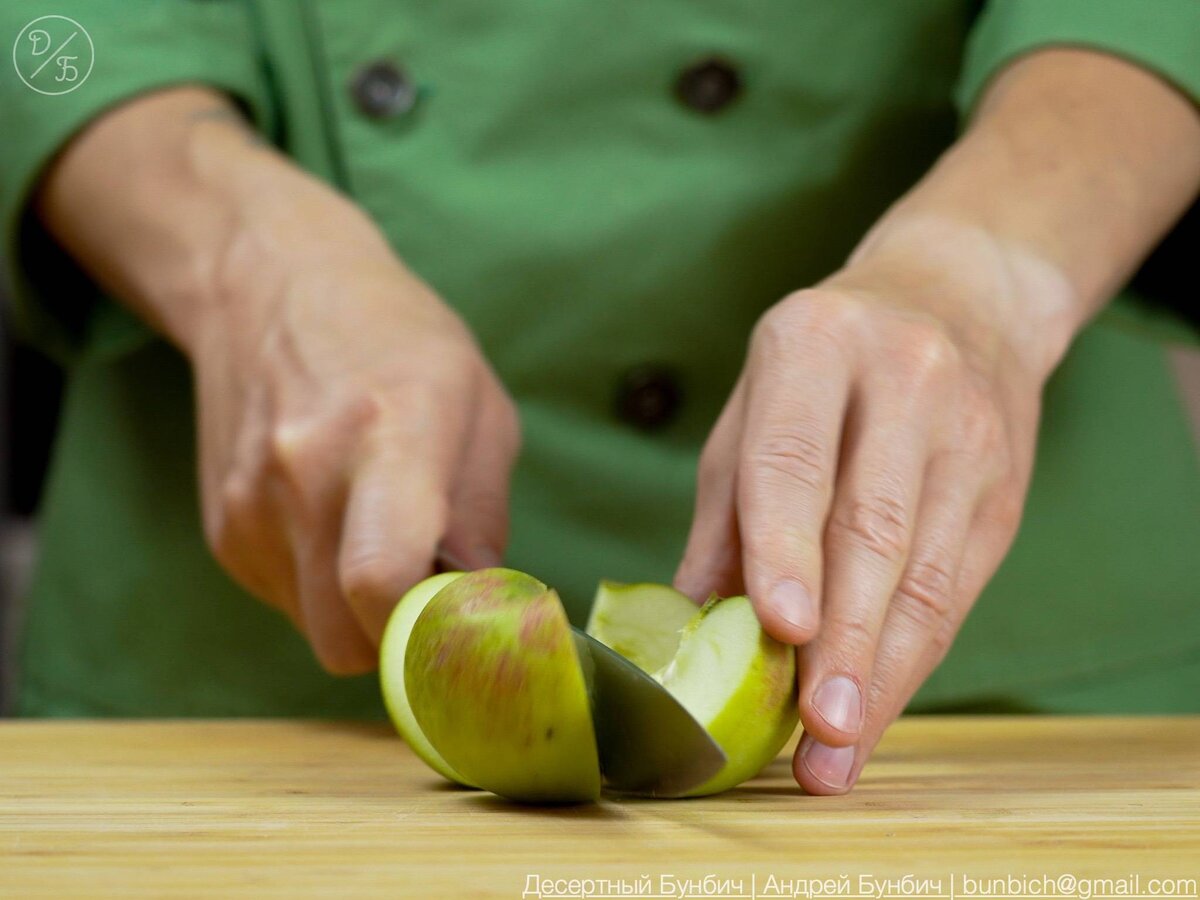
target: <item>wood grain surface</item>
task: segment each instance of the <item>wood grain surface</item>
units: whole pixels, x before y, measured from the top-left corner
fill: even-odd
[[[530,809],[446,785],[420,763],[386,726],[295,721],[0,722],[0,896],[214,897],[243,896],[522,897],[534,876],[567,891],[571,879],[646,881],[658,896],[681,896],[688,880],[702,892],[733,878],[721,896],[778,896],[811,879],[835,879],[833,897],[905,896],[904,874],[929,881],[918,896],[951,898],[1054,896],[1194,897],[1200,872],[1200,719],[908,718],[892,728],[855,792],[843,798],[815,798],[799,794],[784,756],[748,785],[718,797],[691,801],[606,800],[593,806]],[[1047,891],[1045,878],[1080,878],[1074,893]],[[1151,879],[1183,879],[1167,891]],[[1002,887],[983,879],[1012,878]]]

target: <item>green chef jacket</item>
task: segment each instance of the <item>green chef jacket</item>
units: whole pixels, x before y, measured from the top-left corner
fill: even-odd
[[[181,83],[207,83],[234,96],[260,130],[306,169],[352,196],[378,222],[397,252],[464,316],[521,409],[525,446],[515,475],[509,563],[559,587],[578,622],[598,578],[670,580],[691,519],[697,452],[739,370],[750,326],[772,302],[834,270],[881,211],[917,179],[951,140],[991,75],[1015,56],[1056,43],[1097,48],[1140,63],[1192,98],[1200,97],[1200,4],[1192,0],[1000,0],[987,5],[961,0],[642,0],[32,0],[0,6],[0,36],[11,42],[28,20],[48,14],[72,17],[89,32],[96,57],[88,79],[69,94],[34,93],[0,60],[0,202],[16,317],[28,337],[68,365],[68,392],[40,519],[41,547],[21,638],[19,709],[25,715],[378,715],[381,709],[375,679],[328,677],[284,619],[239,590],[206,552],[197,507],[191,380],[182,358],[88,281],[27,215],[30,190],[54,153],[93,117],[138,93]],[[913,708],[1200,710],[1200,468],[1164,348],[1198,338],[1168,304],[1195,303],[1195,280],[1189,297],[1126,295],[1082,334],[1048,388],[1036,474],[1017,543]]]

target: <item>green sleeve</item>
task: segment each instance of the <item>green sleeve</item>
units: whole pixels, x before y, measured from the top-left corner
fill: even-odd
[[[991,78],[1018,56],[1047,46],[1068,46],[1095,49],[1127,60],[1155,74],[1196,103],[1200,103],[1200,0],[990,0],[972,29],[956,97],[965,118],[975,106]],[[1146,268],[1101,316],[1107,321],[1154,336],[1159,340],[1195,346],[1200,340],[1200,317],[1194,294],[1178,276],[1152,278]],[[1158,270],[1183,271],[1182,245],[1188,241],[1181,236],[1172,239],[1173,246],[1156,254]]]
[[[120,353],[148,339],[149,330],[122,307],[102,295],[28,213],[31,194],[47,164],[71,137],[106,109],[143,92],[181,83],[200,83],[226,91],[242,105],[261,128],[268,129],[268,96],[249,11],[239,0],[36,0],[28,2],[0,4],[0,37],[13,52],[0,73],[0,210],[9,291],[14,304],[14,322],[21,334],[61,361]],[[42,94],[19,76],[16,66],[30,32],[26,25],[42,16],[67,17],[86,30],[74,46],[82,48],[89,36],[92,53],[91,71],[68,93]],[[56,89],[46,71],[34,84]]]
[[[991,0],[973,28],[958,91],[960,109],[971,110],[991,77],[1019,55],[1051,45],[1091,48],[1122,57],[1160,76],[1195,101],[1200,102],[1200,0]]]

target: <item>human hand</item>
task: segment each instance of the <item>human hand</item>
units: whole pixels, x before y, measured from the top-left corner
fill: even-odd
[[[811,793],[841,793],[854,784],[883,731],[943,657],[976,597],[1006,552],[1016,529],[1031,470],[1042,386],[1081,327],[1115,292],[1194,198],[1200,185],[1200,119],[1188,98],[1144,69],[1112,55],[1073,48],[1049,48],[1020,57],[991,79],[966,132],[870,232],[844,269],[820,285],[785,298],[758,323],[742,375],[702,454],[696,515],[676,584],[695,597],[747,589],[767,631],[799,649],[800,711],[805,731],[794,764],[797,781]]]
[[[198,410],[200,481],[205,534],[218,561],[249,592],[284,611],[308,638],[321,664],[334,673],[355,673],[375,667],[378,643],[391,610],[408,586],[431,573],[437,556],[469,568],[499,564],[506,543],[508,479],[519,441],[515,408],[462,323],[429,288],[397,262],[367,222],[348,209],[330,207],[304,225],[305,210],[286,226],[288,233],[249,234],[231,247],[220,280],[220,298],[194,321],[185,348],[194,369]]]
[[[333,673],[371,670],[386,619],[405,589],[430,572],[438,556],[458,568],[498,564],[506,542],[508,479],[519,441],[516,410],[460,319],[396,257],[372,221],[348,199],[299,168],[261,139],[227,98],[203,87],[181,86],[133,98],[94,121],[60,154],[41,185],[37,209],[49,229],[98,281],[180,349],[191,362],[196,392],[200,487],[205,534],[219,562],[249,592],[284,611],[309,639],[320,662]]]
[[[1016,531],[1032,463],[1042,384],[1060,350],[1025,329],[1015,294],[1031,284],[1011,281],[1006,266],[992,264],[971,232],[925,222],[918,246],[939,246],[956,264],[956,281],[934,275],[938,262],[890,247],[848,267],[821,285],[789,296],[766,313],[755,330],[744,370],[701,455],[694,523],[676,583],[695,598],[748,591],[766,631],[782,641],[803,645],[798,652],[801,719],[805,730],[793,764],[797,781],[810,793],[840,793],[853,784],[880,736],[947,651],[972,604],[1004,555]],[[1055,288],[1046,282],[1039,296],[1049,300]]]

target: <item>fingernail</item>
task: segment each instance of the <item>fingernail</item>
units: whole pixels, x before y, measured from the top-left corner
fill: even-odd
[[[828,679],[821,684],[814,694],[812,703],[817,713],[833,728],[852,735],[859,731],[861,718],[861,693],[856,683],[847,676],[839,675]]]
[[[797,581],[785,579],[777,582],[772,589],[768,599],[770,605],[780,617],[796,628],[806,631],[815,629],[817,622],[817,611],[815,602],[806,588]]]
[[[803,756],[804,763],[811,775],[823,784],[834,789],[842,789],[847,786],[855,758],[855,747],[832,747],[813,741],[808,747]]]

